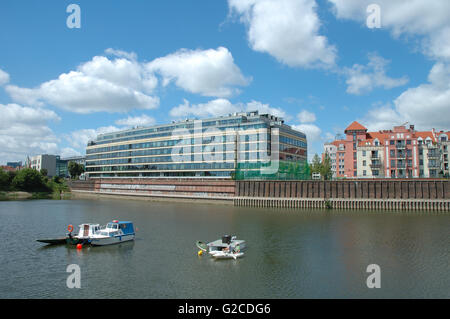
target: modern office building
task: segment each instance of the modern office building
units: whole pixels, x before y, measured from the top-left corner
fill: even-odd
[[[390,130],[384,130],[376,132],[370,132],[358,122],[354,122],[345,130],[346,138],[334,141],[324,145],[324,152],[328,153],[332,161],[333,178],[435,178],[448,176],[448,155],[450,132],[439,131],[416,131],[413,125],[407,126],[403,125],[394,127]]]
[[[85,162],[86,158],[85,156],[72,156],[74,157],[59,158],[58,156],[58,160],[56,162],[56,167],[57,175],[60,177],[70,177],[70,172],[69,174],[68,166],[69,162],[74,162],[81,165],[85,166]]]
[[[41,154],[43,155],[39,155],[31,157],[29,163],[30,167],[39,171],[42,169],[46,169],[47,171],[47,176],[51,177],[56,176],[56,166],[57,158],[59,158],[60,157],[55,155]]]
[[[274,172],[277,168],[278,162],[304,163],[307,158],[307,143],[305,134],[295,130],[285,124],[283,119],[269,114],[260,114],[256,112],[236,113],[227,116],[202,120],[186,120],[164,125],[145,127],[99,135],[95,140],[89,142],[86,151],[86,173],[90,178],[103,177],[214,177],[231,178],[238,170],[259,171],[263,174]]]

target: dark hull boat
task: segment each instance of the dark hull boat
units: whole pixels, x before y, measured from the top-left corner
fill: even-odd
[[[45,243],[51,245],[57,245],[66,244],[66,241],[68,237],[63,237],[65,238],[48,239],[39,239],[36,241],[43,243]]]

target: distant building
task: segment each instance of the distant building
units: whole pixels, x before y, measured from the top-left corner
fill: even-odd
[[[42,169],[46,169],[47,171],[47,176],[51,177],[56,176],[56,167],[57,157],[59,160],[59,156],[53,155],[44,154],[40,155],[34,156],[30,158],[30,167],[39,171]]]
[[[0,168],[5,171],[12,172],[16,171],[18,168],[13,167],[8,165],[1,165]]]
[[[69,162],[74,162],[81,165],[85,166],[86,157],[84,156],[72,156],[74,157],[58,158],[58,159],[56,163],[56,167],[57,175],[60,177],[70,177],[70,172],[69,174],[68,166]]]
[[[22,162],[20,161],[18,162],[7,162],[6,166],[11,167],[16,169],[22,167]]]
[[[333,141],[324,145],[324,154],[328,153],[331,159],[333,178],[418,178],[435,178],[449,175],[449,160],[450,132],[438,132],[433,129],[429,131],[416,131],[413,125],[408,126],[394,126],[392,130],[384,130],[376,132],[370,132],[358,122],[353,122],[345,130],[346,138]]]

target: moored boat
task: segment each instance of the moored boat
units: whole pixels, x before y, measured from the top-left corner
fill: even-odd
[[[68,229],[69,233],[67,237],[66,238],[66,243],[71,245],[86,244],[90,243],[91,239],[92,238],[94,234],[100,230],[100,224],[97,224],[86,223],[79,225],[79,228],[78,235],[72,236],[73,226],[69,224]]]
[[[93,235],[90,240],[91,245],[96,246],[110,245],[123,242],[130,241],[135,239],[135,233],[133,223],[129,221],[122,221],[114,220],[103,227],[94,234]]]
[[[217,259],[236,259],[243,256],[244,254],[242,251],[246,249],[246,244],[245,240],[239,240],[234,236],[225,235],[220,239],[206,244],[200,241],[196,241],[196,246],[202,251],[207,252],[213,257]]]

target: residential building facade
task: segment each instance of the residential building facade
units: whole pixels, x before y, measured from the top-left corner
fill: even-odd
[[[412,124],[408,127],[404,125],[396,126],[389,130],[384,130],[376,132],[370,132],[358,122],[352,122],[345,131],[346,138],[334,141],[324,145],[324,152],[336,157],[336,166],[332,166],[334,178],[435,178],[448,176],[449,168],[448,162],[449,158],[448,152],[450,132],[438,131],[416,131]]]

